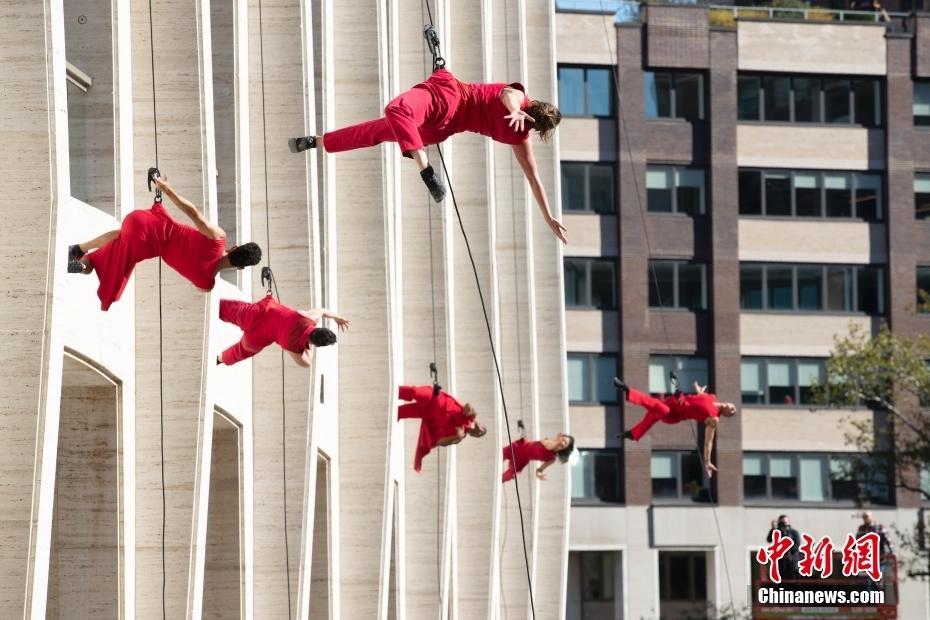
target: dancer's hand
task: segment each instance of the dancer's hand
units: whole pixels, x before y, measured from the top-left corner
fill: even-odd
[[[153,181],[158,189],[164,192],[166,189],[170,189],[170,183],[169,185],[167,174],[162,176],[154,176]]]
[[[527,113],[521,110],[515,110],[504,116],[504,118],[508,120],[508,126],[518,132],[524,132],[524,121],[533,124],[535,120]]]
[[[567,239],[565,235],[567,230],[559,221],[552,217],[547,218],[547,224],[555,235],[563,244],[567,244]]]
[[[706,392],[707,386],[702,386],[696,381],[694,381],[693,386],[697,394],[703,394]]]
[[[343,332],[347,330],[351,324],[349,320],[341,317],[333,317],[334,322],[337,324],[339,331]]]
[[[705,466],[705,469],[707,476],[709,479],[713,477],[713,473],[717,471],[717,469],[712,463],[708,461]]]
[[[542,469],[541,468],[536,470],[536,476],[540,481],[544,481],[548,478],[547,477]]]

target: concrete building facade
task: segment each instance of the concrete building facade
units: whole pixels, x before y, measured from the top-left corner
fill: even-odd
[[[478,136],[463,134],[444,146],[444,154],[474,256],[504,382],[499,392],[481,304],[451,201],[436,206],[393,145],[336,155],[289,153],[286,139],[377,117],[392,97],[429,74],[422,35],[427,12],[421,0],[204,0],[95,2],[47,0],[0,7],[1,135],[7,188],[0,199],[5,301],[0,326],[3,357],[0,531],[0,607],[4,615],[40,618],[140,617],[232,618],[490,618],[527,616],[532,601],[538,618],[563,618],[566,598],[569,469],[555,466],[544,484],[525,473],[520,481],[533,600],[529,597],[514,485],[501,486],[501,448],[508,442],[503,399],[513,435],[521,418],[531,438],[568,429],[561,249],[540,217],[510,153]],[[312,370],[299,369],[273,349],[232,367],[214,365],[215,354],[239,339],[239,329],[218,320],[219,299],[256,300],[263,294],[257,268],[223,275],[206,295],[154,260],[141,263],[121,300],[106,313],[99,311],[96,277],[66,274],[67,246],[116,228],[128,212],[152,204],[143,179],[156,160],[176,188],[227,231],[229,244],[255,240],[273,268],[282,302],[300,308],[329,306],[353,321],[337,346],[315,351]],[[465,3],[431,2],[448,64],[463,81],[522,82],[540,99],[556,99],[554,6],[517,0]],[[411,470],[418,428],[395,422],[398,385],[428,383],[431,360],[445,389],[476,406],[489,434],[431,454],[419,476]],[[550,145],[536,144],[541,177],[558,207],[558,138]]]
[[[930,229],[920,209],[927,159],[926,15],[896,16],[893,24],[841,21],[839,12],[772,20],[765,9],[734,15],[734,7],[651,3],[632,13],[628,3],[557,1],[556,28],[562,122],[561,167],[565,222],[572,234],[565,255],[570,417],[582,458],[573,469],[567,618],[695,617],[750,605],[748,585],[758,568],[749,558],[765,541],[771,520],[786,512],[798,530],[840,541],[858,526],[861,509],[836,478],[854,449],[845,438],[853,420],[871,424],[878,414],[868,410],[812,411],[806,389],[851,323],[874,333],[885,320],[898,334],[913,335],[930,331],[927,315],[914,313],[918,285],[930,259]],[[638,444],[618,438],[644,415],[641,408],[618,402],[609,378],[619,372],[629,385],[658,394],[669,393],[668,370],[676,369],[686,391],[695,379],[740,407],[738,416],[722,421],[714,455],[719,472],[709,484],[696,454],[704,434],[692,424],[658,425]],[[918,522],[921,505],[916,494],[887,486],[873,492],[869,507],[883,524],[909,530]],[[898,618],[928,617],[927,582],[908,578],[901,569]]]

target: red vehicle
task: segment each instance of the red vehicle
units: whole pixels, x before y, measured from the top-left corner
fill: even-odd
[[[773,583],[769,577],[769,567],[758,563],[753,552],[750,559],[752,570],[752,591],[753,601],[752,608],[754,620],[809,620],[813,618],[847,619],[854,620],[889,620],[898,618],[898,565],[896,556],[888,554],[881,558],[883,579],[879,584],[871,586],[873,590],[884,591],[884,603],[826,606],[783,605],[767,603],[760,603],[757,593],[760,587],[782,588],[786,590],[812,590],[845,592],[848,596],[850,592],[868,590],[869,578],[862,576],[846,577],[837,569],[829,578],[823,579],[818,576],[793,578],[783,578],[780,584]],[[834,565],[838,568],[841,564],[840,552],[834,552]]]

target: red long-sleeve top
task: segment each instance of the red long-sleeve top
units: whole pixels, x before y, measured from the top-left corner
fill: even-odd
[[[456,435],[459,428],[468,429],[474,425],[474,418],[465,415],[464,408],[454,397],[442,391],[433,398],[433,386],[400,386],[399,391],[399,398],[409,402],[400,406],[398,410],[398,419],[415,418],[421,419],[418,441],[414,461],[414,470],[420,473],[423,458],[438,445],[439,440]]]
[[[505,482],[513,478],[523,470],[529,463],[532,460],[547,462],[555,458],[556,454],[548,449],[539,441],[528,442],[522,438],[502,449],[502,457],[506,463],[509,459],[510,464],[509,468],[505,470],[502,477],[502,481]]]

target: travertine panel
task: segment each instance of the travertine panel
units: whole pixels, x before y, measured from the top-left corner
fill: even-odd
[[[884,170],[884,131],[855,127],[836,127],[749,123],[737,125],[737,166],[742,167],[760,167],[798,169],[855,170]]]
[[[742,71],[755,70],[773,72],[869,75],[884,75],[886,71],[885,27],[883,23],[855,25],[851,24],[832,24],[813,22],[754,21],[740,20],[738,28],[738,69]],[[797,50],[805,50],[802,55]]]
[[[771,407],[755,408],[751,406],[744,406],[738,411],[742,418],[743,437],[742,450],[783,451],[785,447],[784,429],[804,429],[804,432],[793,432],[790,437],[791,449],[797,451],[845,452],[853,449],[846,436],[854,430],[854,424],[872,423],[873,413],[868,410],[813,409],[797,407],[785,408]]]
[[[616,39],[613,15],[570,13],[555,13],[556,48],[558,52],[558,63],[566,63],[612,65],[616,56]],[[534,9],[542,17],[544,12],[538,9]]]
[[[740,218],[739,223],[739,261],[801,262],[863,264],[887,261],[885,225],[833,219],[811,220]]]
[[[607,119],[583,118],[564,118],[559,127],[560,158],[564,161],[617,161],[617,124],[615,120]]]
[[[740,316],[740,355],[804,356],[819,357],[828,357],[834,346],[834,338],[846,336],[851,325],[855,324],[866,330],[878,331],[879,319],[860,315],[816,314],[785,314],[750,312],[742,312]],[[785,340],[785,334],[792,334],[791,339]]]

